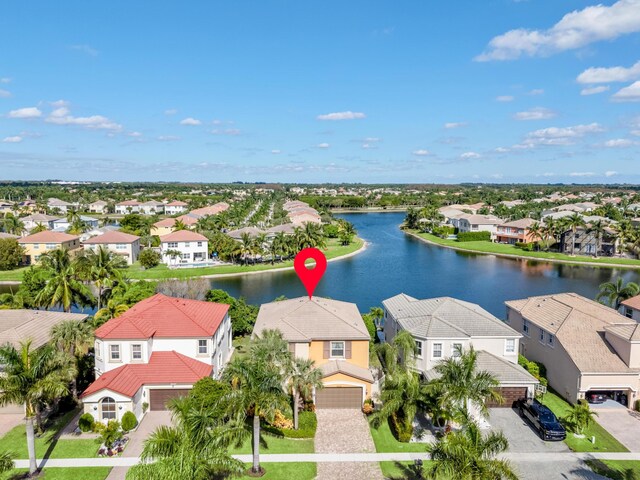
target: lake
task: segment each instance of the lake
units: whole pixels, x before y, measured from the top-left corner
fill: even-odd
[[[338,215],[354,224],[360,237],[370,243],[365,251],[349,258],[328,263],[327,270],[316,290],[317,295],[356,303],[361,311],[366,311],[372,306],[379,306],[383,300],[399,293],[405,293],[419,299],[442,296],[449,296],[479,304],[501,319],[505,314],[504,301],[539,295],[563,292],[575,292],[594,299],[600,284],[621,276],[627,281],[640,281],[640,274],[631,270],[564,265],[465,253],[430,245],[404,234],[398,227],[404,219],[404,213],[350,213]],[[232,296],[244,296],[248,302],[257,304],[268,302],[281,295],[291,298],[305,295],[304,288],[293,271],[287,271],[212,280],[213,287],[227,290]]]

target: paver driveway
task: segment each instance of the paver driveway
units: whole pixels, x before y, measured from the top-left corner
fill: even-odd
[[[543,441],[534,429],[523,419],[519,415],[517,410],[509,408],[492,408],[490,412],[489,422],[493,429],[501,430],[509,442],[509,452],[516,453],[527,453],[540,452],[540,461],[514,461],[513,463],[521,480],[564,479],[605,480],[605,477],[595,474],[583,461],[565,461],[549,462],[545,460],[545,453],[554,453],[571,452],[564,442],[553,442]]]
[[[375,446],[372,438],[367,420],[360,410],[352,409],[317,409],[318,425],[315,440],[315,453],[375,453]],[[319,462],[317,466],[317,480],[382,480],[383,477],[378,463],[374,462],[351,463],[335,462]]]
[[[620,442],[628,448],[632,452],[640,452],[640,413],[624,408],[599,408],[594,405],[592,409],[598,414],[596,421]]]

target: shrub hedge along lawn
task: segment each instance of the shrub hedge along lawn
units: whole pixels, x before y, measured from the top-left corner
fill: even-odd
[[[315,437],[317,426],[317,418],[315,412],[303,411],[299,415],[299,426],[298,430],[290,429],[282,429],[269,425],[264,425],[263,429],[273,435],[296,439],[311,438]]]

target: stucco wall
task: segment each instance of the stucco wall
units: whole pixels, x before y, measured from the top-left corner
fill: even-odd
[[[351,359],[346,359],[351,363],[366,369],[369,369],[369,341],[362,340],[364,341],[351,341],[352,349],[352,354]],[[332,359],[323,359],[323,341],[312,341],[309,348],[309,358],[315,361],[316,366],[322,365]],[[335,341],[343,341],[336,337]]]
[[[359,379],[354,378],[348,376],[344,374],[339,373],[330,376],[323,379],[323,383],[327,386],[346,386],[344,387],[358,386],[363,388],[363,402],[366,398],[371,396],[371,385]]]

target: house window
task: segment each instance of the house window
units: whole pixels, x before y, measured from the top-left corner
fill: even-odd
[[[113,361],[121,361],[120,349],[120,345],[118,344],[114,344],[116,345],[110,345],[110,360]]]
[[[178,243],[176,242],[168,242],[167,245],[169,249],[176,248],[178,248]]]
[[[116,420],[116,404],[114,399],[110,397],[106,397],[101,400],[101,404],[102,420]]]
[[[203,242],[199,241],[198,243],[197,241],[197,246],[200,247],[202,247],[203,246]]]
[[[523,333],[528,336],[529,336],[529,323],[527,320],[523,320]]]
[[[183,260],[190,260],[191,256],[191,254],[189,253],[184,253],[180,255]]]
[[[539,337],[539,341],[542,342],[544,342],[545,335],[545,331],[542,329],[540,329]]]
[[[631,308],[625,307],[625,316],[628,318],[632,318],[633,316],[633,310]]]
[[[190,247],[190,242],[185,242],[185,247]]]
[[[423,345],[422,341],[416,341],[416,356],[420,358],[422,358],[422,349]]]
[[[332,341],[331,344],[330,356],[333,358],[335,357],[344,358],[345,354],[345,345],[344,341]]]
[[[505,353],[515,353],[515,339],[506,339],[505,344]]]
[[[460,357],[462,350],[462,343],[453,343],[452,348],[452,357],[456,358],[459,357]]]
[[[36,249],[40,249],[40,245],[38,244],[34,244],[33,247],[34,251]]]
[[[208,352],[208,343],[206,339],[202,340],[203,339],[199,340],[198,341],[198,354],[201,355],[206,355]]]
[[[48,243],[44,247],[48,250],[52,249],[56,249],[57,245],[56,244]]]
[[[132,347],[132,359],[135,360],[141,360],[142,358],[142,345],[140,344],[133,344]]]
[[[100,342],[96,342],[95,347],[95,352],[97,360],[102,358],[102,343]]]
[[[126,245],[127,244],[116,244],[116,249],[119,250],[125,250],[127,248]]]
[[[442,343],[434,343],[433,346],[433,358],[441,358],[442,356]]]
[[[550,334],[548,336],[548,344],[551,346],[555,345],[554,344],[554,336]]]

